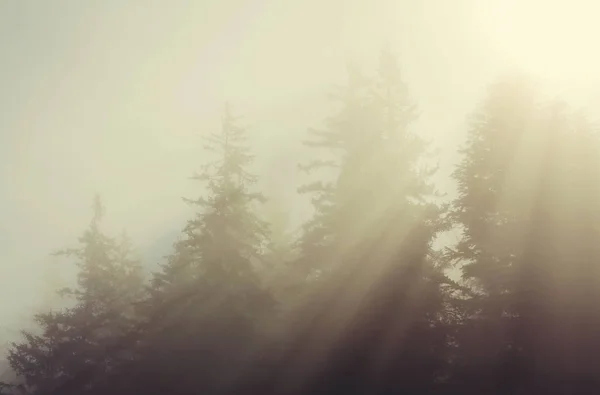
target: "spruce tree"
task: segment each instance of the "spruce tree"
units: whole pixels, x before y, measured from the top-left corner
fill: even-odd
[[[453,216],[462,229],[462,237],[449,256],[462,264],[464,281],[471,289],[461,302],[466,318],[457,333],[458,352],[455,361],[454,380],[472,393],[506,393],[519,390],[534,393],[571,393],[582,390],[578,385],[595,381],[595,354],[598,344],[589,333],[598,327],[599,317],[589,303],[597,293],[599,261],[596,230],[598,191],[598,142],[591,125],[577,121],[561,103],[542,105],[535,90],[526,78],[512,77],[493,86],[487,99],[473,120],[463,158],[454,175],[459,187],[459,196],[455,203]]]
[[[75,258],[77,267],[77,286],[60,290],[60,294],[71,302],[69,308],[36,314],[35,320],[40,327],[40,333],[23,331],[24,341],[14,344],[9,353],[9,362],[17,374],[25,379],[26,384],[36,393],[50,393],[67,381],[80,377],[82,372],[90,370],[107,372],[115,368],[118,362],[114,355],[106,351],[115,340],[122,336],[134,325],[135,319],[131,307],[141,296],[143,288],[143,276],[139,262],[131,254],[131,245],[125,237],[119,242],[105,235],[100,228],[103,210],[100,198],[95,197],[93,218],[88,228],[79,239],[79,247],[59,251],[57,255]]]
[[[291,347],[289,373],[281,379],[290,381],[282,386],[292,392],[313,391],[327,393],[392,393],[426,390],[442,375],[446,339],[441,317],[445,298],[442,288],[447,281],[435,262],[431,244],[436,234],[445,228],[441,208],[434,203],[435,191],[428,178],[432,170],[421,166],[426,144],[408,128],[417,115],[402,81],[395,56],[390,51],[383,51],[378,72],[371,81],[352,72],[348,88],[340,91],[343,107],[338,115],[327,120],[325,130],[311,132],[317,139],[309,141],[309,145],[334,150],[334,158],[315,162],[312,167],[336,166],[338,174],[330,184],[316,183],[311,190],[317,192],[315,218],[305,230],[301,262],[322,268],[322,284],[308,300],[299,317],[296,347]],[[298,378],[298,370],[307,374]]]
[[[466,145],[462,151],[463,158],[454,172],[459,194],[454,203],[452,217],[461,232],[460,242],[453,248],[448,250],[448,257],[462,269],[464,284],[470,288],[458,302],[463,311],[465,320],[458,328],[457,339],[460,353],[455,360],[454,381],[464,383],[475,392],[499,390],[517,370],[518,359],[511,331],[514,324],[515,312],[511,305],[515,290],[515,267],[523,248],[523,241],[532,191],[537,175],[535,163],[525,163],[525,159],[534,160],[531,148],[538,144],[536,129],[538,114],[538,100],[534,87],[526,77],[510,75],[492,86],[484,103],[472,117]]]
[[[255,213],[256,204],[263,201],[262,195],[251,190],[257,178],[248,169],[253,159],[246,145],[246,132],[227,105],[223,116],[221,130],[210,134],[207,139],[207,149],[216,159],[204,166],[202,172],[192,178],[206,183],[206,194],[196,199],[185,200],[197,209],[195,216],[187,222],[180,240],[174,245],[174,251],[160,272],[156,273],[145,308],[146,323],[138,350],[139,363],[134,368],[135,374],[124,376],[124,381],[135,381],[136,391],[166,391],[170,393],[186,393],[206,391],[213,393],[234,382],[237,370],[249,356],[260,326],[273,309],[274,301],[263,288],[255,267],[265,246],[267,226]]]
[[[299,193],[311,195],[314,211],[312,219],[305,224],[303,234],[299,240],[298,245],[301,256],[296,263],[296,267],[307,276],[316,275],[329,269],[326,262],[334,256],[333,246],[337,231],[339,227],[337,223],[339,216],[336,184],[347,158],[360,144],[359,138],[364,133],[367,115],[365,95],[368,88],[368,81],[362,73],[355,67],[348,67],[348,86],[336,86],[330,95],[331,99],[342,106],[335,115],[325,120],[324,127],[320,129],[314,128],[309,129],[309,139],[303,142],[308,148],[320,149],[321,153],[317,155],[318,159],[299,166],[301,170],[310,173],[321,170],[330,170],[326,173],[321,175],[321,180],[299,187]]]

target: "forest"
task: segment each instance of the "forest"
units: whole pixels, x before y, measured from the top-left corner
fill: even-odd
[[[7,357],[15,378],[0,388],[5,394],[123,394],[271,394],[416,395],[469,394],[510,395],[592,394],[600,392],[600,218],[600,141],[597,126],[563,100],[547,99],[528,74],[510,73],[490,82],[485,97],[468,116],[468,130],[451,177],[458,191],[452,199],[431,180],[439,170],[429,141],[413,130],[420,113],[402,76],[402,60],[389,48],[376,53],[378,66],[372,73],[349,65],[343,85],[331,87],[329,99],[336,109],[318,125],[307,125],[304,147],[315,159],[297,165],[311,182],[293,187],[312,202],[312,216],[294,236],[263,213],[266,199],[258,186],[242,110],[224,102],[220,129],[204,131],[207,154],[189,174],[201,193],[183,198],[194,212],[158,269],[149,274],[135,252],[135,243],[126,235],[110,235],[103,229],[103,217],[110,214],[99,194],[93,201],[89,224],[71,246],[57,252],[78,269],[74,286],[58,290],[62,305],[35,315],[36,328],[24,330],[9,348]],[[439,243],[441,236],[455,233],[456,243]]]

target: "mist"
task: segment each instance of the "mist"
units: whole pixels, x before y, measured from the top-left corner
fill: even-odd
[[[283,2],[270,0],[80,2],[61,0],[51,2],[7,1],[0,4],[0,183],[0,283],[0,343],[22,340],[21,329],[35,330],[34,314],[62,305],[56,289],[74,284],[78,268],[52,252],[77,245],[78,238],[91,221],[93,196],[100,195],[105,211],[102,229],[113,236],[126,231],[147,277],[160,270],[195,210],[181,198],[196,199],[208,190],[192,179],[210,157],[204,147],[204,139],[222,127],[226,102],[246,130],[249,149],[256,160],[248,166],[257,176],[256,188],[267,197],[267,208],[257,210],[270,222],[277,221],[291,239],[299,238],[317,211],[307,196],[297,193],[298,187],[315,179],[298,168],[316,155],[304,145],[309,128],[320,128],[337,107],[327,98],[333,86],[347,84],[347,69],[355,67],[370,75],[377,74],[380,51],[388,50],[397,55],[401,76],[417,114],[409,130],[429,143],[430,161],[439,168],[430,178],[441,202],[450,204],[460,197],[460,187],[453,176],[472,127],[472,114],[488,96],[491,84],[517,71],[532,77],[544,102],[559,98],[594,122],[600,114],[600,76],[596,73],[600,60],[583,50],[559,56],[564,48],[585,47],[594,35],[590,21],[551,55],[525,33],[529,16],[544,12],[542,2],[532,1],[531,9],[518,20],[523,32],[503,41],[509,34],[495,16],[510,24],[515,3],[471,0],[441,1],[344,0]],[[439,253],[460,242],[462,233],[456,225],[436,230],[434,250]],[[575,2],[552,13],[552,18],[577,18],[593,12],[593,3]],[[460,282],[461,264],[444,268],[446,275]],[[322,297],[320,286],[288,304],[297,306],[303,298]],[[296,307],[285,317],[303,317],[305,310]],[[347,236],[346,244],[359,243],[362,236]],[[547,66],[560,57],[560,68]],[[394,249],[384,242],[383,252]],[[516,51],[520,37],[525,44]],[[268,281],[281,281],[279,274]]]
[[[368,64],[366,53],[390,40],[404,54],[403,70],[421,110],[420,128],[453,145],[464,115],[493,71],[488,70],[475,83],[473,70],[485,68],[482,62],[467,63],[462,56],[449,63],[431,33],[446,14],[438,7],[427,23],[419,22],[427,5],[407,5],[407,12],[395,15],[398,33],[389,38],[378,23],[376,13],[383,13],[386,4],[299,2],[291,6],[266,1],[259,4],[239,1],[186,3],[145,2],[82,4],[68,1],[50,4],[11,2],[2,5],[2,108],[0,143],[4,191],[2,207],[3,240],[2,257],[3,298],[2,321],[7,327],[22,308],[39,300],[48,265],[52,265],[49,253],[71,242],[88,220],[91,197],[99,191],[110,213],[106,218],[115,229],[125,228],[142,248],[151,249],[155,241],[179,231],[187,209],[180,198],[199,192],[188,179],[202,162],[202,135],[219,125],[221,105],[228,99],[246,116],[263,182],[294,197],[297,164],[306,127],[319,123],[328,86],[341,80],[348,57]],[[458,18],[444,39],[459,52],[470,53],[476,48],[459,19],[469,22],[460,8],[451,8]],[[472,77],[468,90],[453,84],[451,75]],[[289,187],[271,179],[289,182]],[[357,36],[366,42],[356,45]],[[312,28],[303,28],[308,19]]]

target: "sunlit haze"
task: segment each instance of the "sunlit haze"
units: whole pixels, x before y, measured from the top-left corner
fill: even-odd
[[[597,78],[597,71],[600,65],[600,57],[594,55],[593,46],[595,38],[600,34],[600,30],[595,17],[600,10],[600,5],[592,0],[554,1],[532,0],[525,1],[508,0],[504,1],[488,1],[474,2],[479,32],[501,56],[505,57],[515,67],[521,68],[534,74],[540,79],[561,84],[570,83],[589,83]]]
[[[191,178],[208,159],[202,138],[220,129],[226,101],[248,129],[248,142],[256,159],[252,166],[259,177],[258,186],[273,205],[268,208],[284,230],[296,236],[314,213],[308,197],[297,193],[297,187],[311,179],[297,168],[312,155],[302,144],[309,128],[323,126],[323,119],[333,113],[327,95],[333,85],[345,85],[347,65],[354,65],[372,74],[377,70],[380,52],[386,48],[398,55],[399,69],[419,115],[410,129],[431,143],[430,150],[439,169],[432,180],[446,203],[457,197],[457,184],[451,176],[460,157],[458,149],[465,144],[471,116],[486,96],[490,85],[508,73],[525,72],[546,96],[564,99],[574,108],[583,110],[589,120],[600,120],[600,60],[595,43],[600,36],[600,1],[586,0],[165,0],[49,1],[0,1],[0,253],[0,345],[13,340],[24,326],[32,326],[32,314],[51,307],[59,300],[54,291],[71,281],[76,269],[65,259],[50,255],[57,250],[74,246],[83,229],[90,224],[92,201],[97,192],[106,208],[106,229],[114,235],[127,231],[145,268],[153,272],[165,259],[193,211],[181,198],[198,198],[205,189]],[[458,242],[458,232],[443,232],[435,248]],[[530,161],[515,154],[512,176],[527,173],[514,168]],[[352,243],[359,244],[362,235],[356,221]]]

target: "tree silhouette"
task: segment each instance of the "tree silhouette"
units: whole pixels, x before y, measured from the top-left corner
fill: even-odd
[[[595,227],[590,225],[596,218],[598,168],[597,159],[598,142],[588,125],[573,118],[560,103],[542,105],[528,80],[512,76],[493,86],[486,102],[474,118],[464,157],[455,174],[460,194],[456,202],[453,216],[463,229],[461,241],[448,255],[463,264],[463,278],[473,291],[460,301],[465,317],[457,332],[458,355],[455,362],[454,381],[471,393],[531,393],[560,394],[583,390],[582,385],[591,385],[595,380],[593,351],[597,344],[588,333],[598,327],[597,313],[588,303],[596,291],[598,254]]]
[[[370,81],[351,68],[349,86],[345,89],[338,89],[334,97],[344,103],[339,114],[326,120],[326,130],[310,132],[317,138],[307,145],[334,150],[333,160],[313,162],[308,168],[336,166],[338,174],[330,184],[317,183],[302,190],[315,192],[315,218],[307,224],[301,243],[301,257],[298,264],[320,269],[320,279],[291,326],[294,339],[286,352],[279,383],[273,393],[302,393],[306,392],[359,394],[425,390],[435,385],[444,368],[446,336],[442,316],[446,298],[443,289],[449,283],[436,263],[431,244],[436,234],[447,226],[442,217],[443,209],[434,203],[435,192],[428,179],[432,169],[420,167],[424,142],[407,128],[416,115],[402,81],[396,59],[390,51],[383,51],[377,76]]]
[[[72,301],[71,307],[61,310],[36,314],[35,319],[41,329],[41,334],[24,331],[24,342],[14,344],[9,353],[9,362],[17,374],[25,379],[27,386],[37,393],[46,393],[74,378],[90,367],[104,371],[109,371],[115,368],[117,361],[105,353],[107,344],[128,332],[135,322],[133,303],[140,299],[143,288],[143,276],[139,262],[131,256],[131,246],[126,236],[119,242],[106,236],[100,229],[101,220],[104,212],[99,196],[94,199],[94,216],[88,228],[79,239],[80,247],[60,251],[56,254],[75,258],[78,269],[77,278],[77,287],[63,289],[59,292]]]
[[[194,179],[208,183],[206,196],[187,201],[198,209],[195,217],[189,220],[180,239],[174,246],[174,251],[160,272],[155,274],[148,299],[141,310],[145,312],[146,321],[136,353],[138,360],[121,378],[125,381],[121,391],[165,391],[169,393],[188,393],[225,391],[252,352],[254,340],[263,319],[274,309],[274,301],[269,293],[263,290],[254,263],[260,259],[267,235],[267,227],[255,214],[254,204],[263,200],[261,195],[250,190],[257,178],[246,170],[252,159],[245,145],[245,130],[239,126],[230,109],[226,107],[220,132],[212,133],[207,139],[207,148],[215,154],[215,160],[207,164]]]

